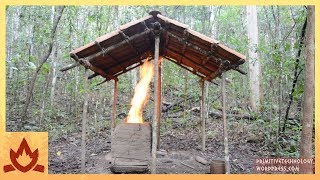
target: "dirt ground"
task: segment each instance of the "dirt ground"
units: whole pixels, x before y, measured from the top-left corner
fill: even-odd
[[[158,155],[157,164],[157,172],[161,174],[179,174],[183,173],[192,174],[202,174],[209,173],[209,165],[204,165],[194,160],[196,156],[200,156],[208,161],[224,159],[224,151],[221,119],[211,119],[207,124],[207,131],[214,131],[213,135],[208,137],[206,143],[206,150],[202,153],[201,148],[200,129],[192,127],[198,127],[201,125],[183,125],[179,122],[173,121],[171,132],[162,133],[161,138],[161,150],[165,154]],[[269,152],[264,148],[260,142],[248,142],[248,132],[246,132],[246,127],[238,127],[232,124],[229,133],[229,149],[230,155],[231,173],[239,174],[246,173],[256,173],[253,168],[255,159],[270,156]],[[49,173],[68,174],[80,173],[80,158],[81,136],[79,132],[49,142]],[[111,173],[105,156],[111,151],[111,140],[108,133],[100,132],[95,136],[87,138],[86,165],[86,173],[95,174],[107,174]]]

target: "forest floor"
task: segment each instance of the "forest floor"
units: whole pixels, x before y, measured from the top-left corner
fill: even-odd
[[[166,152],[166,155],[160,156],[157,160],[157,165],[158,173],[165,174],[176,174],[184,173],[193,174],[191,173],[202,174],[209,173],[209,165],[204,165],[194,160],[196,156],[200,156],[208,161],[224,159],[223,133],[222,126],[222,119],[217,119],[209,118],[207,125],[207,133],[209,133],[206,143],[206,149],[203,153],[201,150],[200,127],[200,122],[181,123],[178,118],[171,122],[171,131],[162,132],[161,139],[161,148],[162,152]],[[234,121],[230,123],[229,136],[229,149],[230,155],[231,173],[256,173],[254,169],[254,163],[256,158],[267,157],[271,154],[260,140],[254,141],[248,140],[250,135],[249,131],[251,126],[249,121],[243,122],[240,127],[239,123]],[[74,173],[80,173],[80,164],[81,132],[62,137],[49,142],[49,173],[67,174]],[[86,173],[99,174],[107,174],[111,173],[105,156],[111,151],[111,140],[109,135],[105,132],[99,132],[95,135],[87,137],[87,150],[86,155],[87,159],[86,166]],[[197,116],[192,117],[199,119]]]

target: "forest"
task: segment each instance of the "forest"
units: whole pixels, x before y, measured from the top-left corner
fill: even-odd
[[[106,160],[111,150],[113,129],[112,118],[114,98],[114,80],[104,82],[103,76],[87,80],[88,73],[82,65],[63,72],[59,70],[75,62],[68,53],[93,41],[97,38],[116,30],[122,25],[146,16],[152,11],[159,11],[164,16],[187,25],[191,29],[213,39],[246,56],[245,62],[236,69],[227,71],[210,82],[204,81],[204,107],[201,103],[202,94],[200,78],[165,58],[162,61],[162,86],[160,138],[157,154],[157,173],[166,174],[195,173],[199,174],[210,173],[208,163],[225,159],[225,147],[228,146],[228,163],[227,173],[259,173],[254,168],[256,159],[265,157],[284,158],[314,158],[314,39],[314,6],[305,6],[7,6],[6,11],[6,131],[47,131],[49,135],[49,173],[77,173],[110,174],[110,164]],[[141,68],[135,68],[118,77],[116,105],[115,126],[119,126],[128,115],[135,89],[140,79]],[[144,122],[153,122],[155,98],[154,80],[151,80],[149,98],[142,113]],[[84,112],[86,116],[85,162],[82,155],[83,124]],[[205,120],[205,149],[202,148],[202,115]],[[300,167],[300,173],[314,173],[313,169],[309,167]],[[228,122],[224,126],[224,115]],[[224,141],[228,133],[228,144]]]

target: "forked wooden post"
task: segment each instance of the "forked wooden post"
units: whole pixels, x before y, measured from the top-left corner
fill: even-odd
[[[205,151],[205,143],[206,139],[205,130],[205,96],[204,89],[205,81],[201,81],[201,122],[202,128],[201,126],[202,138],[202,151]]]
[[[162,73],[161,75],[162,67],[162,62],[158,60],[158,82],[157,91],[159,92],[157,92],[159,99],[159,100],[157,104],[157,110],[158,114],[157,116],[158,120],[157,137],[157,149],[160,149],[160,126],[161,114],[162,106],[161,108],[162,102],[161,104],[162,100]]]
[[[154,64],[155,73],[154,90],[154,111],[153,115],[152,132],[152,155],[151,172],[152,174],[156,174],[156,154],[157,150],[158,132],[157,134],[158,128],[158,122],[159,118],[158,116],[160,112],[158,112],[159,108],[158,110],[160,99],[160,94],[158,86],[159,79],[160,77],[158,72],[159,68],[158,70],[159,63],[158,65],[159,57],[159,47],[160,39],[159,35],[156,35],[155,38],[155,45]]]
[[[114,95],[113,104],[112,118],[111,121],[111,137],[113,137],[113,134],[115,127],[116,111],[116,107],[117,99],[118,90],[117,86],[118,82],[117,80],[114,80],[114,92],[113,97]]]
[[[85,168],[86,156],[85,158],[86,150],[86,130],[87,116],[88,98],[88,69],[85,69],[84,80],[84,100],[83,111],[82,128],[81,148],[81,173],[84,174],[85,174]]]
[[[230,165],[229,158],[228,141],[228,125],[226,115],[226,97],[225,80],[225,76],[226,75],[222,74],[222,85],[221,89],[222,93],[222,108],[223,126],[224,143],[225,159],[225,164],[226,174],[230,174]]]

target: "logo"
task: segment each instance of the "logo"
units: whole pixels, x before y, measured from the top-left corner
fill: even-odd
[[[39,156],[39,153],[38,148],[33,151],[30,148],[25,138],[23,138],[19,147],[15,152],[11,147],[10,152],[10,159],[12,164],[6,165],[3,168],[4,172],[8,172],[18,170],[24,173],[25,173],[31,170],[39,172],[44,172],[44,166],[42,165],[37,164]]]

